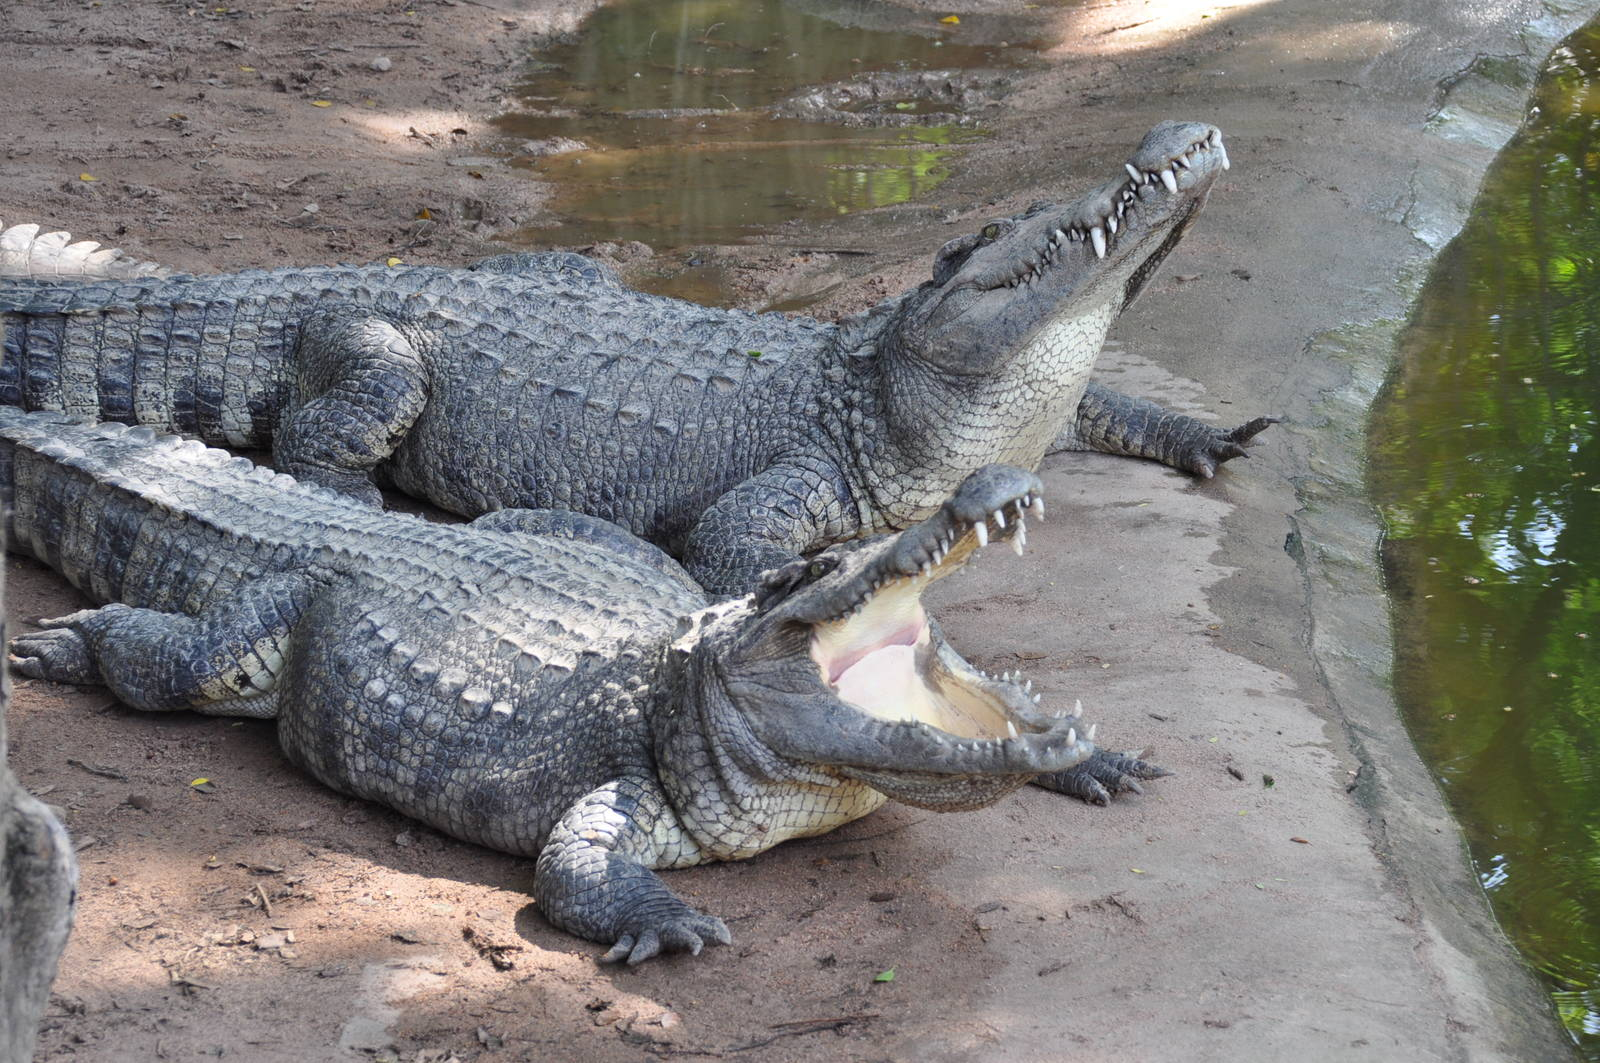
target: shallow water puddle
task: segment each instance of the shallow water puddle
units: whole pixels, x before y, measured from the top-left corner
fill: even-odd
[[[956,25],[871,0],[626,0],[597,9],[573,41],[541,52],[519,91],[524,108],[499,120],[503,131],[525,141],[527,154],[514,161],[556,185],[557,227],[523,230],[520,241],[541,246],[640,240],[659,250],[730,243],[779,230],[783,224],[905,202],[934,188],[947,177],[953,148],[974,137],[985,105],[1008,89],[1008,71],[1031,61],[1030,23],[991,21],[975,15]]]
[[[1396,689],[1413,735],[1467,833],[1480,877],[1506,930],[1549,986],[1563,1021],[1588,1059],[1600,1060],[1600,26],[1598,21],[1571,37],[1552,55],[1538,90],[1536,114],[1492,167],[1468,226],[1442,257],[1426,286],[1397,368],[1370,426],[1371,483],[1388,528],[1383,558],[1392,596],[1396,637]]]

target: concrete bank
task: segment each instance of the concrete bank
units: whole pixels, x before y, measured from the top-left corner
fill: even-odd
[[[1530,81],[1552,46],[1593,11],[1522,3],[1334,5],[1290,1],[1194,11],[1122,4],[1083,12],[1078,39],[1067,41],[1064,103],[1093,103],[1062,122],[1074,143],[1112,144],[1159,118],[1199,116],[1225,129],[1235,168],[1152,292],[1119,323],[1105,376],[1151,393],[1187,398],[1233,422],[1266,411],[1289,419],[1251,458],[1207,485],[1095,456],[1048,461],[1047,484],[1067,511],[1038,541],[1043,562],[1024,582],[1041,600],[1025,610],[1040,649],[1069,641],[1076,655],[1051,686],[1100,710],[1118,735],[1137,730],[1182,777],[1112,811],[1057,814],[1039,794],[1027,801],[1036,823],[1053,816],[1078,868],[1048,888],[1105,895],[1130,925],[1059,974],[1022,934],[991,999],[997,1027],[1032,1031],[994,1045],[984,1058],[1099,1058],[1117,1049],[1157,1059],[1560,1059],[1572,1051],[1546,999],[1496,928],[1437,790],[1412,750],[1387,689],[1389,634],[1375,551],[1379,529],[1362,493],[1365,415],[1389,365],[1394,338],[1433,256],[1460,227],[1483,170],[1519,122]],[[943,873],[953,889],[1044,900],[1010,860],[998,870]],[[1083,1050],[1060,1049],[1059,1000],[1073,1002],[1067,1025]]]

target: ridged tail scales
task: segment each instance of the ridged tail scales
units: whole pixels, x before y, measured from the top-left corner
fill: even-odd
[[[44,233],[38,224],[20,224],[7,227],[0,220],[0,281],[14,280],[59,283],[63,282],[173,276],[175,272],[152,262],[137,260],[120,249],[106,248],[93,241],[73,241],[71,235],[61,231]]]
[[[31,554],[52,566],[96,603],[115,601],[172,612],[197,613],[251,579],[286,565],[266,543],[231,541],[229,532],[194,515],[198,498],[223,495],[206,483],[207,469],[232,463],[250,477],[275,477],[271,470],[255,470],[251,463],[173,436],[151,445],[156,433],[147,428],[86,424],[72,417],[0,407],[0,506],[4,506],[8,549]],[[169,452],[186,448],[196,451],[183,462],[162,460]]]
[[[275,416],[283,405],[286,353],[294,338],[285,308],[270,306],[267,297],[219,280],[180,278],[111,279],[62,284],[0,279],[0,330],[3,334],[3,356],[0,360],[0,403],[181,432],[220,446],[265,447],[270,443]]]

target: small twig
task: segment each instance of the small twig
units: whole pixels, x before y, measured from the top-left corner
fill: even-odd
[[[834,1031],[878,1017],[878,1013],[864,1013],[860,1015],[833,1019],[801,1020],[796,1022],[775,1024],[776,1032],[767,1037],[719,1049],[676,1046],[633,1031],[619,1031],[625,1040],[643,1047],[646,1051],[663,1056],[703,1056],[720,1058],[765,1047],[785,1037],[803,1036],[821,1032]],[[778,1029],[792,1025],[795,1029]]]
[[[263,909],[268,918],[272,918],[273,912],[271,902],[262,885],[258,882],[255,886],[256,892],[262,903]]]
[[[109,767],[90,764],[76,759],[68,758],[67,764],[81,769],[93,775],[119,780],[126,781],[128,777],[115,769]]]
[[[862,1013],[856,1015],[791,1021],[769,1024],[769,1029],[779,1029],[788,1027],[809,1026],[820,1024],[830,1025],[835,1024],[862,1021],[879,1017],[879,1013]]]

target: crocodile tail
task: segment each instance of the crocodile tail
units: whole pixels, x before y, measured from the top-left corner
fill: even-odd
[[[66,413],[93,420],[134,424],[198,437],[210,444],[249,447],[270,446],[276,415],[283,405],[286,328],[280,319],[260,320],[259,307],[242,308],[235,294],[210,282],[182,276],[170,278],[147,277],[64,283],[0,280],[0,405]]]
[[[173,271],[152,262],[137,260],[120,249],[106,248],[93,241],[72,242],[71,236],[63,231],[41,233],[39,224],[18,224],[7,228],[0,219],[0,279],[11,281],[35,281],[53,283],[142,278],[161,278],[173,276]]]

